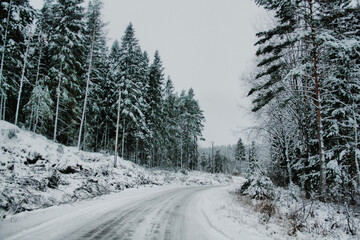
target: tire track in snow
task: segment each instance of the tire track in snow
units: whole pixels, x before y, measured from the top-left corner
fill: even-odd
[[[145,237],[147,239],[162,239],[157,237],[160,232],[157,226],[159,226],[159,223],[156,224],[156,219],[159,219],[161,214],[164,212],[165,207],[169,205],[173,199],[177,198],[181,195],[183,195],[182,191],[175,190],[167,194],[167,197],[165,198],[161,195],[151,199],[139,202],[134,205],[128,209],[119,211],[116,215],[108,216],[111,219],[109,219],[92,230],[83,235],[80,239],[91,239],[95,240],[104,239],[123,239],[128,240],[133,239],[133,236],[137,228],[142,227],[141,225],[145,225],[145,228],[150,226]],[[154,215],[151,220],[150,224],[145,222],[147,215]],[[156,236],[155,238],[151,236]]]
[[[160,190],[154,189],[153,193],[149,192],[145,194],[140,193],[132,195],[121,195],[117,198],[113,198],[109,201],[95,200],[96,204],[86,204],[82,208],[81,203],[71,212],[66,212],[62,215],[30,228],[23,229],[20,233],[13,235],[10,239],[39,239],[54,240],[67,239],[71,240],[84,239],[97,240],[101,239],[118,240],[185,240],[183,239],[210,240],[214,239],[221,240],[227,240],[231,239],[224,233],[215,227],[210,221],[204,211],[210,208],[203,208],[203,201],[204,197],[211,196],[212,192],[213,186],[200,186],[196,187],[180,187]]]

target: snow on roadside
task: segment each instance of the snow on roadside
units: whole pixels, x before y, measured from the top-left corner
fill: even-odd
[[[349,209],[345,206],[317,201],[304,200],[301,196],[300,190],[295,187],[290,189],[276,188],[276,199],[269,206],[266,201],[252,199],[247,196],[240,195],[238,191],[245,181],[245,179],[238,177],[233,177],[233,183],[222,192],[218,197],[217,203],[213,205],[217,212],[212,221],[222,225],[231,229],[236,229],[240,236],[244,236],[244,239],[277,239],[281,240],[290,239],[304,240],[313,239],[326,239],[333,240],[337,239],[352,240],[359,239],[360,216],[358,210],[353,209]],[[271,217],[268,216],[270,206],[272,208]],[[352,229],[353,233],[348,229]]]
[[[80,151],[73,147],[67,147],[49,140],[43,136],[21,129],[14,125],[4,121],[0,121],[0,216],[4,218],[6,214],[17,213],[60,204],[73,202],[82,199],[87,199],[106,194],[123,190],[127,188],[135,188],[145,185],[161,185],[170,184],[189,185],[222,184],[232,181],[230,177],[222,175],[214,175],[197,171],[185,173],[146,169],[131,162],[120,159],[117,168],[113,168],[113,156],[100,153],[92,153]]]
[[[245,181],[245,179],[240,177],[233,177],[233,183],[228,186],[217,189],[216,188],[209,192],[210,196],[203,199],[202,205],[203,211],[209,221],[226,235],[228,239],[240,239],[259,240],[282,239],[288,239],[282,235],[282,230],[275,226],[270,229],[269,226],[265,225],[259,221],[259,214],[253,211],[252,209],[241,203],[234,197],[235,189]]]

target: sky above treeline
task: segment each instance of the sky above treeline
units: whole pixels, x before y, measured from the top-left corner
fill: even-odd
[[[192,87],[206,118],[203,134],[206,141],[199,144],[204,147],[211,146],[211,141],[216,145],[235,144],[240,136],[248,143],[247,135],[241,130],[253,126],[254,120],[249,109],[251,101],[246,96],[249,89],[240,77],[245,73],[251,71],[256,48],[254,44],[256,40],[256,28],[266,14],[264,10],[256,6],[253,0],[115,0],[103,0],[103,21],[108,23],[107,28],[108,42],[110,46],[116,38],[120,41],[127,25],[131,22],[135,29],[135,33],[143,50],[147,51],[151,59],[157,49],[162,59],[165,70],[165,77],[170,76],[174,83],[177,92]],[[30,0],[31,5],[38,9],[42,8],[43,0]]]

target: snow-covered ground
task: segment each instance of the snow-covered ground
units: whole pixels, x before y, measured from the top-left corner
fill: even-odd
[[[14,125],[4,121],[0,121],[0,215],[3,219],[7,215],[65,203],[72,203],[78,200],[91,198],[113,192],[121,191],[127,188],[136,188],[140,186],[165,185],[169,184],[182,185],[203,185],[222,184],[232,181],[230,177],[223,175],[214,175],[195,171],[186,173],[147,169],[119,158],[117,169],[113,167],[113,156],[99,153],[92,153],[80,151],[73,147],[67,147],[49,140],[42,136],[28,131],[23,130]]]
[[[237,177],[233,177],[233,181],[221,196],[222,200],[217,202],[223,205],[217,206],[219,218],[223,221],[227,217],[229,222],[233,221],[238,226],[239,236],[245,235],[244,239],[254,239],[249,236],[264,236],[258,239],[276,239],[283,240],[287,239],[306,240],[312,239],[341,240],[360,240],[360,215],[359,208],[355,206],[350,207],[342,204],[326,203],[316,200],[307,200],[302,197],[300,189],[295,186],[288,189],[274,187],[275,199],[272,201],[251,199],[251,197],[246,195],[241,195],[238,190],[243,184],[245,179]]]
[[[252,240],[276,239],[280,240],[291,239],[359,239],[358,235],[354,236],[345,233],[339,228],[330,233],[319,232],[320,226],[304,231],[299,231],[295,234],[289,234],[291,219],[285,217],[284,211],[291,208],[280,206],[284,202],[279,202],[277,213],[269,219],[264,220],[264,212],[253,210],[257,208],[249,200],[239,199],[235,190],[246,180],[239,177],[234,177],[234,181],[231,185],[209,186],[181,186],[171,185],[163,186],[141,187],[98,197],[90,200],[76,202],[72,204],[65,204],[12,215],[1,221],[0,226],[0,239],[135,239],[166,239],[229,240],[245,239]],[[321,207],[316,207],[314,216],[309,216],[307,226],[312,226],[316,220],[321,226],[322,217],[334,213],[321,203]],[[339,214],[333,218],[340,218],[344,215]],[[283,213],[284,219],[278,218]],[[336,224],[342,224],[339,220]]]
[[[113,168],[113,156],[97,153],[89,153],[55,143],[43,137],[21,129],[4,121],[0,121],[0,239],[224,239],[297,239],[301,240],[316,239],[359,239],[360,225],[359,210],[351,207],[316,201],[304,200],[299,189],[294,186],[290,189],[272,188],[276,196],[272,202],[261,201],[239,194],[238,190],[245,181],[245,178],[210,174],[198,172],[189,172],[185,173],[146,169],[124,160],[119,160],[119,168]]]

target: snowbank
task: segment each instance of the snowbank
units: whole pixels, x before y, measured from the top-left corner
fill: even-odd
[[[40,135],[20,129],[16,126],[4,121],[0,121],[0,211],[2,217],[6,214],[32,210],[64,203],[70,203],[80,199],[86,199],[105,194],[145,185],[155,185],[176,184],[189,185],[222,184],[232,181],[230,177],[222,175],[214,175],[195,171],[184,174],[161,170],[149,170],[125,160],[120,159],[117,168],[113,168],[113,162],[114,156],[98,153],[92,153],[80,151],[73,147],[67,147],[49,140]]]
[[[227,194],[230,199],[227,205],[222,208],[222,214],[227,216],[242,225],[248,226],[248,231],[252,230],[265,235],[271,239],[296,239],[300,240],[315,239],[327,239],[331,240],[340,239],[359,239],[360,233],[360,210],[358,206],[349,206],[341,204],[326,203],[316,200],[305,199],[301,190],[297,186],[292,186],[287,189],[273,186],[266,177],[252,178],[247,181],[244,179],[234,177],[234,182]],[[265,196],[273,196],[270,198]]]

